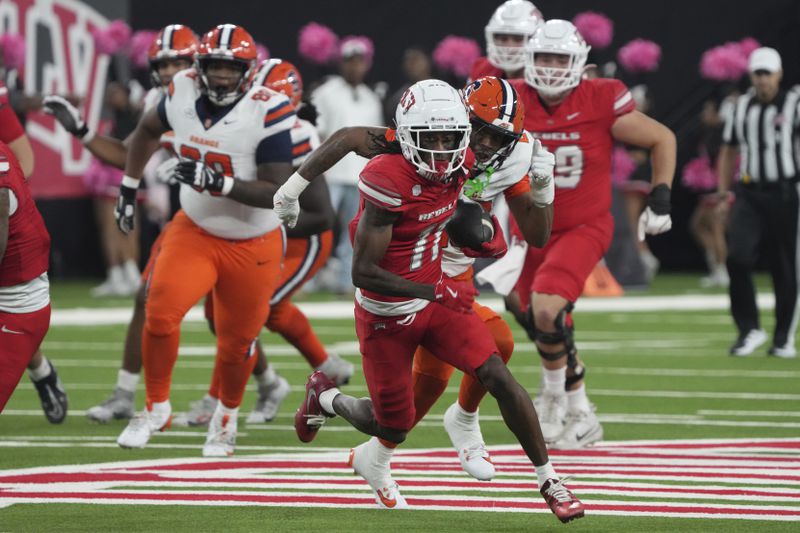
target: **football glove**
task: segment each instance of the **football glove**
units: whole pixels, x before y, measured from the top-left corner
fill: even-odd
[[[299,215],[300,209],[298,199],[300,195],[311,182],[302,177],[299,173],[295,172],[287,180],[276,192],[273,198],[273,209],[283,223],[289,228],[295,227]]]
[[[468,314],[472,308],[472,304],[478,292],[471,283],[456,281],[445,276],[434,286],[435,302],[460,313]]]
[[[53,115],[63,128],[84,143],[88,143],[94,136],[94,132],[90,130],[81,116],[77,108],[61,96],[53,95],[48,95],[43,100],[44,113]]]
[[[538,207],[544,207],[553,203],[555,194],[553,177],[554,173],[555,159],[554,155],[550,152],[542,145],[540,140],[536,139],[534,142],[531,164],[529,171],[529,176],[531,183],[534,200]]]
[[[475,250],[465,247],[462,248],[462,252],[468,257],[488,257],[498,259],[504,256],[507,252],[508,248],[502,228],[496,216],[492,215],[493,237],[490,241],[482,243],[480,250]]]
[[[176,167],[179,162],[179,159],[175,157],[170,157],[162,162],[155,170],[155,175],[157,182],[165,184],[171,184],[175,183],[174,172]]]
[[[139,181],[125,175],[120,186],[120,191],[115,208],[114,215],[118,226],[121,231],[126,234],[130,233],[134,229],[135,205]]]
[[[196,191],[208,191],[210,194],[218,196],[227,196],[233,188],[234,180],[233,178],[225,176],[209,167],[202,162],[193,160],[184,160],[177,163],[173,173],[173,178],[178,182],[192,186]]]
[[[671,207],[670,198],[671,192],[670,188],[665,184],[660,184],[651,190],[648,196],[647,206],[640,216],[638,226],[638,239],[642,242],[645,238],[646,234],[655,235],[663,233],[670,230],[672,226],[671,215],[670,217]]]

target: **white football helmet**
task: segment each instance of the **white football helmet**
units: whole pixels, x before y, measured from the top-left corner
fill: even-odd
[[[526,83],[545,96],[556,96],[577,86],[581,81],[588,54],[591,48],[570,21],[554,19],[546,22],[538,28],[526,46],[525,77]],[[535,66],[536,56],[543,53],[550,54],[556,54],[570,56],[569,65],[565,68]]]
[[[485,34],[487,46],[487,58],[492,65],[504,71],[514,71],[522,69],[525,65],[525,53],[524,46],[543,21],[542,13],[536,8],[534,4],[526,0],[508,0],[499,6],[495,11],[485,29]],[[523,45],[519,47],[513,46],[500,46],[495,43],[495,34],[520,35],[524,37]]]
[[[444,81],[432,79],[428,79],[416,83],[407,89],[397,106],[395,118],[397,129],[397,139],[401,146],[403,156],[418,169],[418,173],[425,178],[446,181],[450,175],[462,167],[466,158],[471,128],[468,111],[460,93]],[[456,148],[448,150],[436,150],[423,148],[420,141],[421,134],[432,132],[454,132],[458,135]],[[449,155],[448,159],[436,159],[436,155]]]

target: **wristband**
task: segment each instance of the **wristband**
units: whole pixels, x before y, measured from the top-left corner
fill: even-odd
[[[285,196],[296,200],[305,189],[309,186],[310,182],[304,178],[297,172],[294,172],[281,187],[281,191]]]
[[[95,131],[84,124],[83,129],[79,130],[77,136],[82,144],[86,145],[92,141],[95,136]]]
[[[132,189],[135,191],[139,189],[140,180],[139,180],[127,175],[124,175],[121,182],[121,187],[124,188]]]
[[[235,179],[231,177],[225,176],[223,179],[223,184],[220,192],[224,196],[228,196],[230,193],[234,185]]]

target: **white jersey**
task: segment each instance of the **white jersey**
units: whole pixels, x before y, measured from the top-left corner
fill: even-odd
[[[305,161],[313,150],[314,150],[321,144],[319,135],[314,125],[307,121],[298,118],[291,131],[292,143],[292,163],[294,168],[299,168]]]
[[[531,164],[534,138],[526,131],[511,153],[506,159],[500,169],[492,172],[483,172],[467,182],[462,190],[462,196],[485,205],[493,203],[496,198],[503,194],[508,194],[517,186],[521,186],[523,191],[530,189],[528,173]],[[442,263],[443,272],[450,277],[455,277],[465,272],[473,264],[474,259],[464,255],[460,248],[450,244],[443,250]]]
[[[196,103],[202,97],[195,69],[188,69],[175,74],[165,99],[166,118],[174,134],[174,148],[180,157],[201,160],[225,174],[243,181],[255,181],[257,177],[256,150],[262,140],[292,128],[296,120],[291,104],[286,96],[262,86],[253,87],[239,100],[229,112],[212,125],[208,119],[203,123],[196,110]],[[181,207],[192,221],[210,234],[227,239],[247,239],[262,235],[280,226],[280,221],[271,209],[252,207],[225,197],[211,195],[207,191],[199,192],[187,185],[182,184],[180,194]]]

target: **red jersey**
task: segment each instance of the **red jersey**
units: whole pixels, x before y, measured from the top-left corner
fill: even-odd
[[[540,140],[545,147],[555,155],[555,193],[553,231],[569,229],[591,221],[610,210],[611,202],[611,158],[614,141],[611,134],[611,127],[618,117],[635,110],[635,103],[627,87],[620,80],[598,78],[582,81],[561,104],[553,108],[546,108],[539,98],[537,92],[522,80],[511,81],[526,109],[524,127]]]
[[[8,188],[16,199],[16,209],[9,217],[8,240],[5,253],[0,259],[0,287],[13,286],[28,282],[47,272],[50,246],[50,238],[42,218],[35,205],[18,162],[11,151],[4,143],[0,143],[0,188]]]
[[[392,237],[386,252],[379,265],[383,269],[417,283],[436,284],[442,276],[441,263],[445,224],[453,214],[463,185],[474,162],[474,155],[468,150],[464,167],[447,183],[425,179],[418,174],[416,167],[399,154],[387,154],[374,157],[362,170],[358,185],[361,199],[358,213],[350,224],[351,243],[364,208],[365,202],[369,202],[385,210],[401,214],[392,227]],[[400,302],[409,301],[409,297],[391,297],[363,290],[363,297],[382,302]]]
[[[0,80],[0,142],[8,144],[17,139],[25,133],[24,129],[10,104],[7,87]]]
[[[473,64],[470,71],[469,78],[470,82],[482,77],[491,76],[499,78],[505,78],[506,76],[505,72],[498,68],[492,65],[486,57],[479,57]]]

